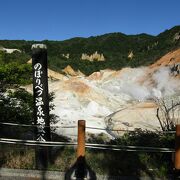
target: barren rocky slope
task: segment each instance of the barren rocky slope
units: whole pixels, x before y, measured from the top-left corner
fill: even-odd
[[[77,120],[84,119],[87,123],[87,127],[102,128],[106,130],[88,129],[86,130],[91,133],[99,133],[103,132],[107,134],[113,129],[124,130],[134,130],[135,128],[139,128],[152,130],[156,130],[160,128],[159,122],[156,117],[157,104],[155,103],[154,99],[162,98],[171,96],[175,94],[179,97],[180,83],[180,78],[179,74],[180,66],[180,49],[177,50],[169,53],[164,56],[155,63],[148,67],[130,68],[125,68],[118,71],[108,70],[102,70],[99,72],[95,72],[87,77],[80,73],[74,71],[71,67],[67,67],[64,71],[65,75],[59,74],[53,71],[49,70],[49,90],[55,92],[55,108],[54,113],[59,116],[59,119],[57,125],[61,127],[68,126],[77,126]],[[56,132],[74,138],[77,132],[77,128],[57,128]],[[30,90],[32,87],[26,87]],[[117,135],[122,133],[116,133]]]

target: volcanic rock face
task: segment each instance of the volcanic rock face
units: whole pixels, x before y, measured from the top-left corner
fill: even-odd
[[[177,98],[180,94],[180,78],[178,74],[180,59],[180,49],[176,50],[176,51],[169,53],[152,65],[148,67],[132,68],[125,68],[119,71],[107,70],[102,70],[99,72],[95,72],[87,77],[80,75],[70,68],[73,73],[71,76],[57,75],[54,71],[49,71],[49,76],[51,76],[51,80],[49,80],[49,89],[55,93],[55,98],[54,102],[55,106],[54,113],[59,116],[58,122],[56,125],[60,127],[56,129],[57,133],[71,137],[72,139],[76,137],[77,132],[77,128],[60,128],[66,126],[73,126],[77,127],[77,121],[82,119],[86,120],[87,128],[87,132],[94,133],[104,133],[108,134],[111,130],[134,130],[135,128],[139,128],[151,130],[160,130],[160,125],[156,116],[157,114],[157,109],[158,105],[156,100],[160,98],[169,97],[176,94]],[[123,134],[122,133],[115,133],[110,133],[110,136]],[[93,128],[101,128],[105,130],[91,129]],[[174,70],[171,69],[175,66]]]
[[[91,55],[89,55],[85,53],[82,54],[81,58],[82,60],[95,61],[105,61],[104,55],[103,54],[99,54],[97,51]]]

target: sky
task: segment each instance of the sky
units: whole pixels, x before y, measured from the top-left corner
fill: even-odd
[[[156,35],[176,25],[180,25],[180,0],[0,0],[0,39],[14,39],[37,40],[63,40],[75,37],[86,37],[100,35],[113,32],[121,32],[127,34],[132,34],[147,33],[152,35]]]

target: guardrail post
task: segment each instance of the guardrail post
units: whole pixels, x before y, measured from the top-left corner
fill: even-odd
[[[176,131],[175,146],[175,167],[176,175],[179,176],[180,174],[180,124],[177,124],[176,127]]]
[[[86,156],[85,155],[85,127],[86,129],[85,124],[85,120],[79,120],[78,123],[78,141],[77,154],[77,158],[82,157]]]
[[[85,158],[85,132],[86,124],[85,120],[79,120],[78,123],[78,139],[77,156],[77,168],[75,174],[77,179],[78,178],[85,178],[86,174],[86,169],[85,165],[86,167]]]

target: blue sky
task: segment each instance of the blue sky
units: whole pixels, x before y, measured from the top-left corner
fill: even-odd
[[[0,39],[14,39],[37,40],[42,40],[46,39],[53,40],[62,40],[74,37],[88,37],[113,32],[121,32],[127,34],[131,34],[146,33],[156,35],[163,31],[176,25],[180,25],[180,0],[1,0],[0,5]]]

